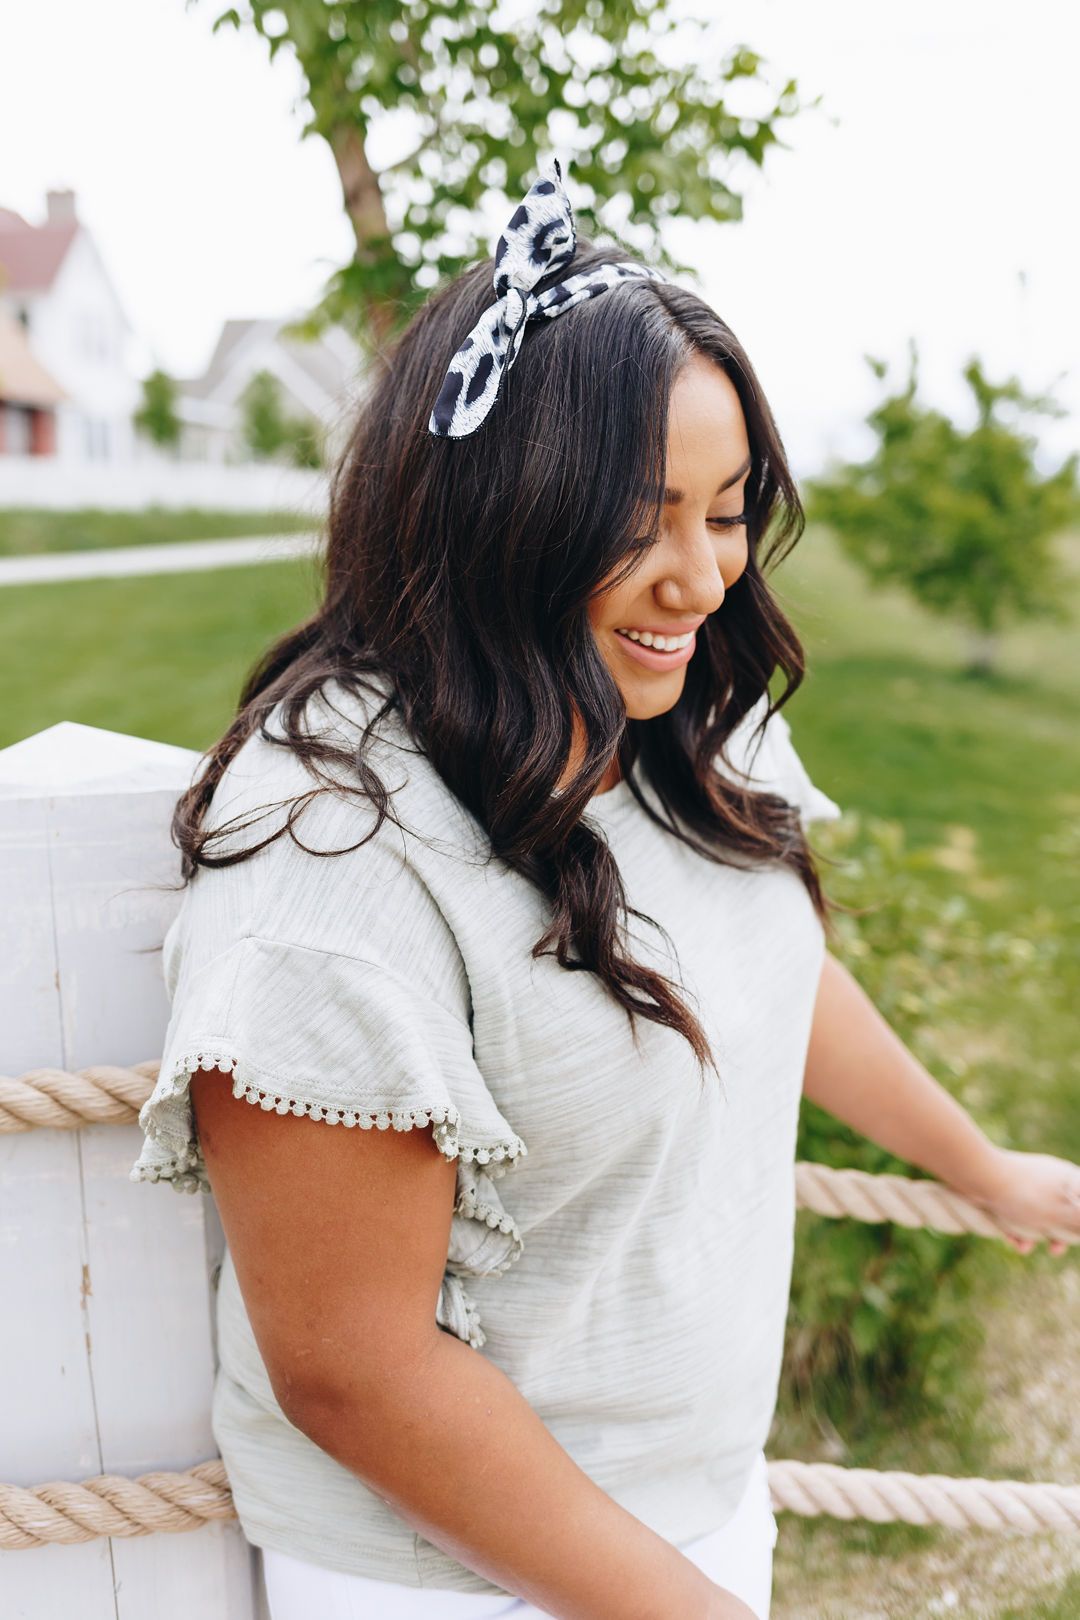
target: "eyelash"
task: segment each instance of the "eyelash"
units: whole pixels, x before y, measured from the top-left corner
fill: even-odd
[[[705,520],[710,524],[718,526],[724,529],[733,528],[747,525],[749,520],[749,512],[745,510],[741,514],[731,517],[727,517]],[[656,543],[656,535],[642,537],[634,543],[633,550],[644,554],[649,552]]]

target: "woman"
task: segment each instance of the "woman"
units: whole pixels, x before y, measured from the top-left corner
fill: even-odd
[[[308,1617],[766,1618],[775,1532],[763,1457],[779,1373],[794,1228],[793,1153],[801,1092],[1017,1224],[1079,1218],[1076,1166],[996,1149],[904,1048],[826,947],[827,910],[804,826],[839,811],[806,777],[780,710],[805,673],[800,643],[766,587],[763,570],[798,539],[803,517],[778,434],[747,357],[726,325],[696,295],[576,237],[559,167],[531,188],[488,260],[437,293],[382,362],[334,482],[321,608],[271,649],[248,679],[236,718],[176,810],[187,890],[164,949],[173,1013],[135,1177],[213,1189],[229,1244],[220,1284],[214,1426],[246,1536],[263,1549],[272,1620]]]

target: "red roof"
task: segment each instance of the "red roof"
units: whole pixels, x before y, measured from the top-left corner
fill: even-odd
[[[11,211],[0,209],[0,286],[13,293],[45,291],[52,284],[80,227],[76,219],[32,227]]]

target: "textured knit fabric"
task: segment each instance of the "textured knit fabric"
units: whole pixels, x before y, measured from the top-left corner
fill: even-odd
[[[147,1138],[131,1176],[193,1190],[207,1184],[189,1101],[190,1074],[199,1066],[232,1071],[234,1095],[278,1114],[307,1114],[336,1128],[431,1128],[434,1149],[457,1161],[457,1200],[436,1320],[501,1367],[570,1455],[616,1501],[680,1547],[718,1528],[733,1515],[770,1428],[779,1374],[794,1235],[794,1154],[799,1098],[825,936],[802,882],[786,866],[736,867],[708,862],[648,819],[625,782],[591,800],[587,816],[613,848],[631,904],[652,921],[627,925],[634,955],[678,980],[707,1031],[722,1079],[700,1074],[690,1046],[672,1030],[639,1020],[635,1045],[627,1016],[596,977],[529,954],[548,923],[548,904],[531,884],[492,856],[484,833],[393,715],[379,723],[371,757],[407,830],[389,824],[351,853],[320,859],[286,835],[237,866],[199,870],[165,939],[164,967],[172,1008],[158,1084],[139,1117]],[[277,1405],[227,1253],[217,1294],[219,1357],[212,1422],[247,1539],[319,1564],[401,1584],[476,1593],[501,1590],[418,1535],[376,1494],[288,1422]],[[291,751],[253,736],[233,760],[213,798],[213,826],[310,791],[313,781]],[[765,699],[728,745],[729,758],[812,819],[841,813],[807,778],[781,713],[750,748]],[[375,823],[364,801],[324,793],[310,802],[294,826],[301,843],[325,851],[359,843]],[[367,706],[335,686],[311,707],[315,726],[354,743]],[[285,818],[280,807],[228,840],[237,849],[260,840]]]

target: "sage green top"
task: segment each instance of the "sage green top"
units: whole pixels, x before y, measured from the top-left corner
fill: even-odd
[[[672,1030],[639,1020],[636,1047],[626,1014],[595,977],[529,954],[547,924],[547,901],[491,853],[484,833],[393,716],[380,723],[373,760],[408,831],[386,822],[372,840],[337,858],[316,858],[285,835],[240,865],[197,871],[165,940],[164,968],[172,1005],[159,1081],[140,1117],[146,1141],[131,1177],[194,1191],[207,1186],[187,1089],[198,1066],[232,1072],[234,1096],[282,1116],[306,1114],[337,1129],[431,1129],[432,1148],[457,1162],[457,1199],[436,1320],[504,1370],[569,1454],[613,1498],[677,1546],[717,1529],[732,1514],[770,1429],[780,1367],[793,1246],[795,1137],[805,1058],[824,949],[823,929],[800,878],[778,863],[756,869],[712,864],[648,819],[624,782],[593,799],[587,814],[615,852],[631,903],[653,923],[630,919],[629,940],[639,959],[679,978],[708,1034],[723,1082],[701,1077],[689,1045]],[[413,1586],[480,1592],[501,1590],[433,1545],[284,1417],[274,1397],[227,1253],[217,1295],[219,1355],[212,1424],[248,1540],[333,1568]],[[293,753],[253,736],[230,764],[210,809],[213,824],[308,791],[313,783]],[[729,757],[812,819],[841,813],[807,778],[780,713],[750,750],[765,699],[729,742]],[[357,843],[375,823],[365,803],[329,793],[313,800],[296,825],[304,845],[330,850]],[[351,737],[369,709],[335,685],[312,711],[339,737]],[[265,836],[277,811],[235,840],[241,846]]]

